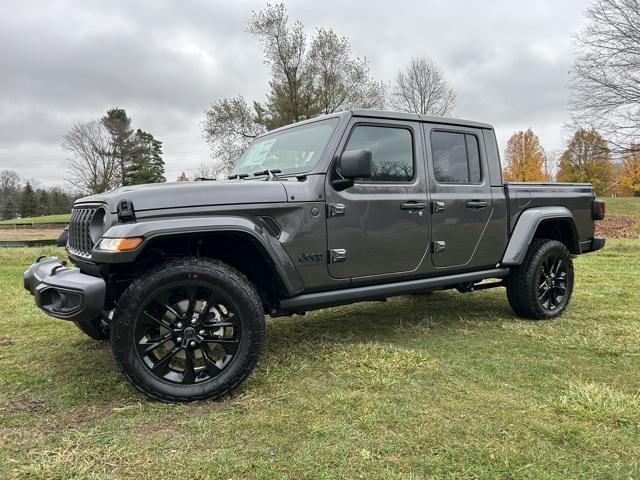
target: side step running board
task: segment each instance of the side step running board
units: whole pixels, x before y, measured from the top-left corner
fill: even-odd
[[[381,284],[314,293],[304,294],[281,300],[278,310],[294,312],[317,309],[360,301],[371,300],[439,287],[454,286],[458,284],[479,281],[491,278],[505,278],[510,272],[506,267],[487,270],[399,282]]]

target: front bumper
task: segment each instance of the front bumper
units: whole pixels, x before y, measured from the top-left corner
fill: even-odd
[[[91,321],[101,316],[105,299],[106,287],[105,281],[101,278],[83,274],[77,267],[68,267],[56,257],[40,257],[23,274],[24,287],[35,297],[36,305],[50,316],[61,319],[82,322]]]

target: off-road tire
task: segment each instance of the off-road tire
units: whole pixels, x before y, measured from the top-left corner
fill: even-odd
[[[530,245],[524,260],[520,266],[513,268],[506,280],[506,287],[509,304],[516,315],[525,318],[539,320],[554,318],[562,314],[570,302],[574,281],[574,273],[572,259],[570,253],[564,244],[556,240],[544,239],[534,239]],[[540,286],[541,278],[544,274],[542,265],[551,258],[559,258],[566,271],[566,291],[558,305],[547,309],[539,297],[542,293]]]
[[[256,365],[263,346],[265,325],[263,308],[259,296],[253,286],[243,274],[219,260],[188,257],[167,261],[148,271],[133,282],[124,292],[118,302],[111,329],[111,342],[114,358],[126,379],[137,389],[153,399],[170,403],[181,403],[218,398],[230,392],[246,379]],[[189,278],[197,278],[201,281],[213,284],[231,298],[238,307],[239,320],[241,324],[239,346],[235,355],[231,362],[219,375],[201,383],[186,385],[166,381],[153,374],[141,358],[136,348],[134,331],[138,315],[142,314],[141,307],[146,298],[170,283],[180,281]]]

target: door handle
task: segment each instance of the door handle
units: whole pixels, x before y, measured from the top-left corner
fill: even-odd
[[[415,211],[416,210],[422,210],[426,208],[426,203],[408,202],[400,204],[400,208],[403,210]]]
[[[486,201],[472,200],[466,203],[467,207],[473,209],[482,209],[488,206],[488,202]]]

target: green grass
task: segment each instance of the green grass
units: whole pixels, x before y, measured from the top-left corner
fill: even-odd
[[[70,214],[56,214],[52,215],[33,217],[28,217],[16,219],[0,221],[0,224],[10,225],[19,224],[39,224],[57,222],[68,222]]]
[[[256,370],[240,389],[225,400],[177,406],[148,401],[130,387],[118,374],[107,345],[87,339],[71,324],[49,318],[35,308],[31,297],[22,289],[20,274],[37,253],[28,249],[0,249],[0,478],[260,478],[271,479],[438,478],[573,479],[640,478],[640,240],[609,240],[605,250],[576,259],[576,287],[571,307],[561,319],[548,322],[523,321],[512,316],[502,289],[466,294],[439,291],[429,296],[408,296],[310,313],[306,316],[268,320],[265,350]]]
[[[640,197],[624,197],[610,198],[602,197],[606,204],[606,211],[607,215],[626,215],[635,217],[640,222]]]

